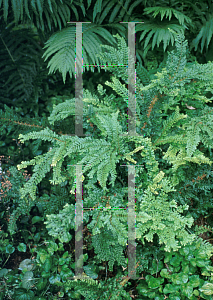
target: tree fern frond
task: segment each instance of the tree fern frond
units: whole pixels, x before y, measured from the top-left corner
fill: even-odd
[[[3,12],[4,20],[7,22],[8,13],[9,9],[9,5],[8,0],[4,0],[1,4],[3,3]]]
[[[39,72],[42,61],[38,58],[42,55],[42,49],[35,40],[35,35],[28,29],[16,29],[12,31],[9,26],[8,28],[1,31],[0,40],[0,66],[1,74],[5,74],[0,79],[0,98],[2,103],[11,102],[13,98],[17,101],[26,101],[32,96],[34,96],[35,91],[34,86],[34,82]],[[25,47],[26,39],[28,42],[28,47]],[[15,32],[15,38],[13,37]]]
[[[88,10],[92,2],[92,0],[87,0],[87,6],[88,4],[87,8]]]
[[[80,6],[80,7],[85,17],[86,11],[83,3],[76,2],[74,6],[72,1],[64,0],[36,0],[38,1],[32,0],[12,0],[11,5],[14,16],[15,23],[18,24],[18,22],[26,19],[25,17],[35,24],[37,28],[41,28],[42,31],[44,31],[46,26],[46,20],[49,29],[51,30],[51,26],[54,22],[56,28],[59,27],[61,31],[62,25],[66,26],[68,21],[70,21],[70,14],[72,10],[75,15],[77,20],[79,19],[79,15],[76,6]],[[0,9],[3,4],[3,12],[4,20],[7,21],[8,13],[10,6],[9,0],[5,0],[2,2],[0,2]],[[44,19],[47,18],[47,20]]]
[[[49,10],[50,8],[51,13],[53,13],[53,10],[51,0],[48,0]]]
[[[97,0],[94,6],[93,11],[93,23],[95,19],[97,14],[101,12],[102,8],[102,0]]]
[[[210,15],[209,19],[202,27],[199,33],[196,38],[192,41],[191,48],[195,47],[195,50],[197,50],[198,45],[201,39],[201,54],[203,51],[203,49],[206,42],[206,47],[207,49],[212,38],[213,32],[213,15]]]
[[[129,10],[127,12],[128,15],[131,16],[134,8],[136,7],[141,3],[143,3],[143,0],[137,0],[133,2],[129,8]]]
[[[111,14],[109,19],[109,23],[112,23],[114,20],[121,7],[120,3],[119,5],[118,3],[114,8]]]
[[[76,8],[73,4],[69,5],[71,6],[71,8],[73,11],[75,15],[77,22],[79,19],[79,17],[78,12]]]
[[[15,21],[16,22],[17,22],[20,16],[20,9],[19,5],[21,5],[21,3],[16,3],[20,1],[21,0],[16,1],[18,0],[12,0],[11,2],[13,11],[17,13],[14,13]]]
[[[25,9],[25,12],[29,18],[30,19],[31,19],[28,5],[28,0],[24,0],[24,4],[23,5]]]
[[[131,0],[126,0],[123,4],[123,0],[118,2],[112,11],[112,12],[109,19],[109,23],[111,23],[115,21],[115,19],[118,20],[126,21],[124,20],[123,19],[125,13],[128,19],[131,15],[132,13],[132,10],[142,1],[135,1],[132,5],[131,2]],[[117,15],[119,11],[120,11],[119,15]],[[130,7],[130,3],[131,5]]]
[[[101,14],[97,21],[99,25],[100,24],[101,24],[106,17],[109,12],[115,4],[116,3],[112,0],[110,1],[107,3],[107,0],[105,3],[105,8],[103,4],[103,10],[102,8]]]
[[[157,44],[158,48],[161,42],[163,42],[164,46],[164,51],[167,49],[165,48],[169,45],[170,41],[172,45],[174,44],[175,36],[169,29],[170,27],[177,34],[183,34],[184,31],[183,26],[177,24],[173,24],[163,21],[159,24],[149,23],[147,22],[143,24],[138,24],[136,28],[136,32],[139,31],[143,31],[143,32],[140,37],[140,41],[144,40],[144,49],[146,48],[149,43],[153,35],[152,48],[153,50],[156,44]],[[147,33],[148,33],[147,37],[143,40]]]
[[[173,8],[167,7],[147,7],[144,9],[144,13],[147,14],[149,14],[154,13],[152,14],[154,18],[159,14],[161,15],[161,21],[163,20],[164,16],[169,17],[169,22],[171,19],[172,15],[174,15],[177,19],[179,21],[180,25],[183,25],[185,21],[188,23],[192,23],[192,21],[189,17],[177,10]]]
[[[37,4],[38,11],[40,19],[41,21],[42,19],[43,8],[44,0],[37,0],[36,4]]]
[[[63,80],[65,83],[67,71],[71,77],[75,74],[75,35],[76,27],[68,27],[54,34],[50,38],[46,43],[44,48],[48,48],[47,49],[42,57],[45,57],[45,62],[53,53],[54,55],[48,63],[48,67],[50,67],[49,73],[56,72],[54,71],[59,70],[62,74]],[[98,58],[94,54],[101,52],[100,45],[102,42],[99,35],[105,38],[110,43],[116,43],[113,37],[105,28],[92,24],[84,24],[85,26],[83,31],[83,57],[86,56],[86,52],[88,53],[90,60],[92,60],[93,64],[99,64],[100,62]],[[90,66],[89,70],[93,70],[93,66]],[[92,37],[93,43],[90,42]],[[91,62],[88,64],[92,64]]]
[[[31,2],[30,2],[33,10],[36,15],[38,14],[37,11],[36,7],[36,3],[35,0],[31,0]]]

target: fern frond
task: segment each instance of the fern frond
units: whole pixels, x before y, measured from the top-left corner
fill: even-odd
[[[49,73],[52,73],[58,70],[62,73],[64,83],[66,79],[66,75],[69,71],[71,78],[75,73],[75,36],[76,28],[73,26],[64,29],[56,33],[50,37],[45,46],[46,50],[43,57],[45,57],[45,61],[51,56],[53,55],[47,66],[50,67]],[[111,44],[116,43],[113,37],[106,29],[94,24],[84,24],[84,30],[82,30],[83,36],[83,54],[84,64],[88,65],[93,63],[94,64],[99,64],[100,62],[98,58],[94,55],[101,52],[100,43],[101,45],[102,41],[99,36],[107,40]],[[87,70],[93,70],[93,66],[87,66]],[[93,43],[90,43],[92,39]],[[84,70],[85,72],[85,65]]]
[[[71,21],[70,20],[70,15],[72,10],[76,16],[77,22],[79,18],[78,12],[75,6],[80,6],[80,7],[85,17],[85,10],[84,3],[80,3],[76,2],[74,6],[72,3],[74,1],[51,0],[36,0],[38,1],[32,0],[14,0],[10,5],[9,0],[5,0],[0,2],[0,9],[3,5],[3,14],[5,22],[7,22],[8,14],[9,9],[11,5],[13,11],[15,23],[18,24],[18,22],[26,19],[30,19],[34,24],[34,26],[36,22],[37,27],[44,31],[46,26],[46,20],[50,31],[54,21],[55,26],[61,30],[62,26],[66,26],[67,22]]]
[[[148,22],[147,22],[143,24],[138,24],[136,28],[136,32],[140,31],[144,31],[143,32],[140,37],[140,41],[144,40],[144,49],[146,48],[152,37],[152,48],[153,50],[157,43],[158,48],[160,44],[162,41],[164,45],[164,52],[171,41],[172,46],[173,45],[175,40],[175,36],[171,31],[170,33],[169,28],[173,30],[175,33],[179,34],[183,34],[184,31],[183,26],[176,24],[172,24],[165,21],[163,21],[159,24]],[[146,34],[148,34],[146,38],[145,39]]]
[[[42,48],[38,44],[35,39],[35,34],[28,29],[11,30],[11,26],[8,26],[8,28],[2,28],[0,39],[0,67],[2,75],[0,81],[0,98],[1,102],[6,103],[12,103],[12,99],[18,99],[15,101],[28,101],[32,95],[33,98],[35,94],[34,82],[40,73],[40,68],[42,61],[38,59],[42,53]],[[28,47],[24,47],[27,40]]]
[[[212,38],[213,32],[213,15],[211,15],[210,14],[209,19],[202,27],[196,38],[192,41],[191,48],[195,48],[196,51],[198,46],[198,45],[201,39],[201,54],[203,51],[203,49],[206,42],[206,47],[207,49]]]
[[[169,22],[171,19],[172,15],[174,15],[179,22],[181,26],[182,25],[185,23],[183,22],[192,23],[192,21],[189,17],[177,10],[173,8],[169,7],[161,7],[157,6],[159,7],[147,7],[144,9],[144,13],[147,14],[151,14],[152,12],[152,16],[155,18],[159,13],[161,16],[161,22],[163,19],[165,15],[166,18],[169,17]]]

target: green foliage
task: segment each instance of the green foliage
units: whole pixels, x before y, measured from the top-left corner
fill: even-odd
[[[68,134],[57,132],[46,123],[40,131],[36,130],[20,134],[19,138],[22,143],[32,140],[48,143],[52,147],[41,153],[35,153],[34,158],[18,165],[18,169],[10,168],[13,175],[10,199],[4,200],[7,207],[12,204],[11,217],[8,229],[13,235],[18,233],[18,218],[25,213],[27,220],[22,220],[31,236],[23,236],[23,241],[16,246],[17,251],[26,251],[30,238],[34,245],[30,251],[34,256],[33,266],[26,262],[19,266],[21,273],[0,270],[0,277],[10,284],[11,292],[5,286],[3,293],[15,299],[26,299],[43,297],[55,299],[66,296],[70,299],[83,297],[87,299],[132,299],[129,285],[135,286],[135,282],[129,282],[126,256],[126,247],[128,240],[127,212],[128,200],[127,178],[130,164],[135,167],[135,193],[137,201],[135,205],[136,229],[136,243],[141,246],[137,252],[137,276],[144,276],[144,280],[136,284],[139,296],[151,299],[163,299],[168,295],[170,299],[195,299],[199,296],[205,299],[210,299],[212,292],[212,268],[210,259],[213,252],[213,246],[196,237],[200,233],[194,225],[195,212],[190,209],[190,197],[195,193],[197,203],[208,202],[203,213],[209,213],[211,194],[200,200],[200,196],[205,189],[211,191],[211,156],[212,140],[212,112],[211,108],[212,78],[212,62],[202,66],[196,62],[188,62],[187,43],[182,35],[178,36],[171,30],[176,40],[176,49],[169,53],[166,62],[162,62],[155,75],[138,64],[139,75],[136,88],[137,134],[133,136],[127,134],[126,129],[127,87],[127,70],[121,68],[101,67],[113,73],[112,81],[105,82],[117,95],[108,96],[102,85],[98,85],[98,91],[96,95],[86,90],[83,97],[84,107],[84,133],[91,136],[81,137],[69,135],[70,125],[66,125]],[[83,225],[86,232],[86,242],[84,246],[88,251],[83,257],[85,274],[80,277],[74,276],[75,265],[74,260],[75,197],[75,164],[83,165],[84,203]],[[74,99],[57,97],[63,103],[56,103],[50,111],[49,124],[54,125],[74,116]],[[117,35],[119,58],[112,48],[107,44],[99,61],[103,62],[112,56],[115,64],[127,61],[127,46],[124,40]],[[45,180],[53,185],[51,193],[39,196],[37,189],[38,185]],[[20,178],[19,169],[34,166],[32,175],[27,182]],[[3,241],[2,250],[11,255],[15,247],[6,247]],[[194,183],[189,186],[190,192],[180,190],[190,181]],[[29,211],[34,208],[38,209],[32,218]],[[200,175],[204,181],[194,181]],[[128,168],[121,170],[123,162]],[[65,251],[64,246],[69,247],[69,251]],[[93,131],[89,128],[88,123],[93,127]],[[110,276],[106,275],[109,268]]]
[[[66,79],[66,75],[69,71],[70,78],[75,74],[75,36],[76,28],[75,26],[71,26],[60,31],[51,36],[49,40],[47,41],[45,46],[46,50],[43,56],[47,60],[50,56],[54,54],[48,64],[50,67],[49,73],[52,73],[58,70],[62,73],[64,83]],[[115,44],[115,41],[111,34],[104,28],[100,26],[92,24],[82,24],[82,31],[84,39],[83,52],[84,64],[87,65],[87,71],[88,70],[94,71],[93,65],[89,67],[88,65],[93,64],[100,64],[100,61],[96,58],[96,54],[100,52],[100,44],[102,43],[103,39],[111,44]],[[101,35],[102,39],[99,39]],[[85,71],[85,65],[84,68]]]
[[[212,40],[213,30],[212,31],[213,23],[213,15],[211,14],[209,15],[208,13],[208,18],[205,23],[200,30],[199,34],[197,36],[192,42],[192,47],[195,47],[195,50],[197,50],[198,45],[201,40],[201,54],[203,51],[203,49],[206,42],[206,48],[208,48],[211,38]]]
[[[197,299],[197,295],[204,299],[211,299],[207,296],[211,294],[211,283],[207,283],[205,280],[206,276],[209,276],[213,268],[210,264],[209,258],[212,256],[212,246],[199,238],[190,245],[187,245],[178,250],[178,252],[169,252],[156,256],[156,259],[151,262],[151,266],[148,271],[149,275],[146,275],[145,280],[138,284],[137,289],[139,294],[149,298],[160,299],[164,299],[165,294],[170,299]],[[141,251],[141,255],[143,255],[145,251]]]
[[[173,14],[178,20],[181,26],[182,25],[183,25],[185,20],[187,23],[191,23],[192,22],[191,19],[179,11],[173,8],[167,7],[161,7],[157,6],[159,7],[148,7],[144,9],[146,15],[147,14],[153,13],[154,18],[155,17],[160,13],[161,17],[161,22],[165,15],[166,19],[168,16],[170,21]]]
[[[42,65],[41,58],[42,52],[43,52],[41,47],[36,40],[36,34],[29,28],[18,30],[10,23],[6,28],[6,24],[2,23],[1,25],[0,48],[0,55],[1,71],[2,75],[0,81],[0,99],[2,103],[12,104],[15,98],[17,104],[24,102],[26,103],[29,98],[38,99],[39,91],[35,84],[37,82],[38,84],[38,78],[43,76],[40,67]],[[27,41],[29,47],[24,47]],[[16,39],[13,39],[15,35]]]
[[[53,24],[61,29],[62,23],[64,27],[69,20],[70,22],[71,11],[73,11],[78,21],[79,16],[77,10],[75,6],[80,6],[85,16],[85,8],[83,3],[79,3],[73,0],[69,1],[60,0],[56,1],[50,0],[46,1],[42,0],[34,1],[33,0],[29,1],[18,0],[17,2],[12,2],[12,8],[14,15],[14,20],[16,24],[21,20],[21,21],[25,20],[25,22],[31,20],[36,24],[37,28],[41,28],[44,32],[45,27],[44,25],[48,26],[50,31],[53,25]],[[4,21],[7,21],[9,9],[9,1],[0,1],[0,9],[3,5],[3,11]],[[73,5],[74,1],[75,5]]]

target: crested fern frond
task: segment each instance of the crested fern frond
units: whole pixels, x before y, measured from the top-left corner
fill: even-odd
[[[206,107],[198,116],[192,119],[183,125],[183,129],[187,128],[186,134],[187,140],[187,155],[191,157],[192,153],[196,150],[197,145],[201,142],[207,147],[211,147],[213,146],[212,142],[213,134],[212,125],[213,127],[213,111]]]
[[[165,137],[169,138],[168,135],[168,133],[174,125],[176,123],[180,120],[187,118],[187,115],[181,114],[179,112],[179,107],[177,106],[174,113],[165,120],[164,120],[163,124],[163,128],[161,138],[160,136],[156,142],[154,142],[154,145],[158,145],[161,139],[163,139]],[[173,138],[172,136],[171,138]]]
[[[90,91],[84,89],[83,92],[83,99],[82,99],[84,104],[83,107],[83,111],[84,115],[91,115],[95,113],[103,114],[109,114],[114,112],[114,109],[110,108],[106,98],[104,104],[100,102],[99,97],[96,95],[92,95]],[[57,121],[62,120],[72,115],[75,115],[75,98],[71,99],[69,99],[57,105],[53,105],[53,109],[50,116],[48,118],[50,124],[54,124]],[[91,121],[93,121],[92,116],[90,117]]]

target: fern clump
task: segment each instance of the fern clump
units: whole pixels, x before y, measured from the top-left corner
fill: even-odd
[[[137,134],[133,137],[127,133],[125,109],[127,105],[127,89],[119,77],[127,84],[127,74],[125,68],[115,69],[105,66],[113,73],[112,82],[106,82],[117,94],[122,104],[120,109],[109,102],[114,98],[106,96],[103,86],[99,85],[98,90],[100,96],[84,91],[84,127],[86,135],[90,133],[85,123],[86,118],[95,128],[93,135],[82,137],[57,134],[47,126],[44,130],[19,135],[20,142],[40,139],[51,143],[51,150],[28,161],[23,161],[18,167],[19,170],[33,164],[33,175],[20,191],[21,197],[20,204],[30,195],[30,206],[36,199],[36,187],[50,172],[52,185],[68,185],[72,196],[75,189],[75,165],[82,166],[84,186],[84,204],[83,224],[90,233],[88,239],[99,264],[107,262],[110,272],[127,268],[126,247],[128,243],[127,208],[129,204],[127,180],[130,172],[130,166],[135,178],[135,195],[137,200],[135,204],[136,242],[141,245],[158,245],[168,259],[172,261],[172,255],[178,257],[188,251],[188,247],[196,254],[197,235],[193,228],[194,220],[189,210],[189,205],[186,194],[181,198],[177,194],[184,180],[184,170],[190,166],[193,175],[196,166],[205,165],[211,166],[212,162],[206,152],[197,147],[202,142],[205,148],[212,147],[212,109],[207,105],[211,100],[206,95],[198,98],[192,84],[195,77],[203,93],[207,93],[212,83],[212,76],[205,66],[187,63],[187,43],[182,35],[176,37],[176,51],[169,53],[166,65],[161,65],[154,78],[142,67],[138,65],[139,75],[136,91]],[[103,299],[122,297],[130,299],[123,285],[128,284],[129,277],[124,277],[120,285],[114,277],[105,283],[105,290],[102,281],[98,283],[87,278],[66,283],[66,288],[78,290],[80,294],[88,299],[96,297]],[[74,197],[67,197],[65,206],[57,213],[47,213],[45,222],[49,235],[63,243],[68,243],[74,238],[75,216]],[[169,278],[174,283],[178,284],[176,279],[182,276],[181,283],[191,279],[178,273],[185,273],[179,269],[171,270],[177,274],[170,278],[166,270],[162,268],[161,278],[155,277],[147,273],[145,286],[138,292],[151,298],[163,299],[162,291],[166,294],[171,293],[163,278]],[[63,120],[75,114],[74,99],[69,99],[54,107],[49,119],[50,124]],[[127,47],[122,38],[116,36],[121,56],[117,57],[110,47],[106,47],[107,51],[102,55],[102,59],[109,59],[111,53],[116,62],[126,63]],[[193,108],[197,110],[196,116],[188,108],[191,103],[184,103],[186,98],[188,102],[192,97],[195,99]],[[213,250],[210,246],[203,250],[207,256]],[[159,288],[159,293],[148,293],[151,288]],[[200,280],[198,286],[201,288],[205,281]],[[209,63],[208,68],[212,71],[213,64]],[[177,297],[181,294],[177,288]],[[194,264],[201,266],[196,260]],[[138,267],[144,263],[138,262]]]

